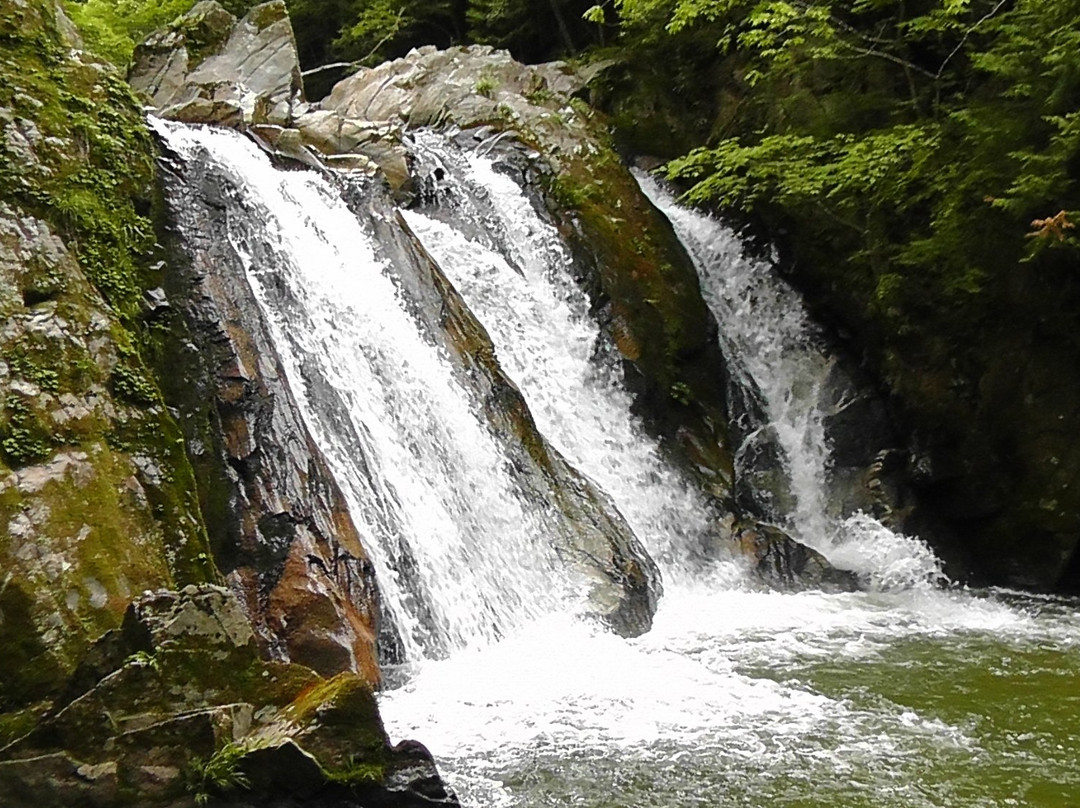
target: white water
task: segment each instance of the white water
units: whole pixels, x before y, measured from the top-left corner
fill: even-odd
[[[923,579],[920,554],[869,519],[851,523],[875,541],[841,543],[882,577],[886,591],[842,595],[762,593],[693,582],[692,565],[679,566],[679,530],[663,502],[664,468],[626,414],[626,399],[605,369],[588,364],[597,337],[564,273],[564,254],[510,186],[480,159],[467,160],[471,196],[486,188],[488,221],[503,235],[471,241],[428,215],[410,214],[410,221],[433,248],[491,331],[506,369],[522,386],[543,432],[608,488],[651,547],[670,555],[667,571],[685,570],[669,582],[651,633],[631,641],[572,618],[549,559],[535,547],[544,530],[542,517],[522,509],[499,452],[437,350],[416,333],[377,250],[325,180],[305,173],[280,174],[235,135],[168,127],[171,145],[189,155],[205,148],[242,189],[250,215],[229,223],[237,252],[248,259],[249,278],[269,316],[283,361],[313,431],[334,467],[377,564],[380,583],[395,599],[417,664],[409,684],[380,698],[390,736],[423,739],[468,806],[839,806],[990,806],[1052,803],[997,799],[980,790],[988,761],[1027,780],[1034,765],[1020,753],[993,748],[976,715],[956,720],[903,698],[889,698],[871,678],[846,689],[819,677],[818,668],[878,670],[897,647],[938,648],[945,665],[961,665],[953,648],[967,648],[975,667],[997,677],[1027,649],[1078,656],[1080,625],[1076,612],[901,584]],[[1051,777],[1065,784],[1075,749],[1037,746],[1039,766],[1050,760]],[[393,542],[409,542],[419,568],[410,579],[395,573],[401,551]],[[884,669],[890,678],[918,683],[929,671],[896,665]],[[439,617],[434,641],[427,616],[410,600],[413,585]],[[513,237],[515,254],[501,261],[491,247]],[[694,508],[676,485],[671,496],[681,507]],[[337,396],[349,409],[327,408],[324,399]],[[683,512],[691,526],[704,516]]]
[[[825,517],[824,480],[828,452],[816,404],[825,368],[796,297],[760,265],[744,260],[734,237],[714,223],[667,207],[697,258],[715,312],[734,316],[746,330],[726,333],[727,351],[748,352],[746,372],[761,386],[788,455],[799,507],[792,521],[841,565],[864,573],[883,592],[846,595],[752,593],[734,581],[702,583],[704,575],[677,550],[708,527],[704,507],[662,461],[629,413],[629,397],[595,354],[599,336],[582,294],[570,278],[568,256],[551,227],[537,216],[525,194],[483,156],[459,158],[430,137],[421,144],[452,177],[438,211],[406,213],[407,220],[490,332],[505,370],[519,385],[547,438],[608,491],[663,566],[668,585],[651,633],[629,642],[556,617],[538,621],[498,645],[425,666],[408,686],[383,696],[383,713],[395,737],[422,737],[440,757],[453,782],[471,805],[674,805],[765,804],[795,787],[811,798],[807,780],[848,778],[848,794],[891,805],[931,805],[915,778],[899,783],[889,774],[897,760],[940,759],[944,765],[979,753],[979,740],[960,727],[888,702],[869,710],[771,673],[817,662],[872,659],[905,639],[966,635],[1072,642],[1074,626],[1044,623],[998,602],[935,590],[938,562],[921,543],[897,535],[861,513],[838,524]],[[470,238],[466,226],[478,222],[484,231]],[[745,294],[735,312],[721,308]],[[844,804],[844,799],[825,796],[823,804]]]
[[[634,172],[643,191],[669,219],[697,269],[704,298],[718,322],[725,355],[734,372],[752,381],[760,392],[766,413],[787,461],[787,472],[797,505],[784,524],[794,537],[825,554],[837,566],[855,571],[878,587],[936,585],[944,578],[938,560],[922,542],[893,532],[866,514],[857,513],[842,519],[829,514],[827,480],[831,459],[823,424],[822,393],[830,367],[817,330],[810,320],[797,293],[776,272],[772,262],[748,257],[737,234],[718,220],[682,206],[653,178],[642,172]]]
[[[459,229],[422,212],[404,211],[407,221],[493,338],[502,368],[519,387],[542,433],[572,464],[606,491],[670,582],[702,576],[701,547],[716,527],[705,503],[661,453],[631,411],[632,397],[620,386],[618,369],[595,358],[602,340],[598,326],[588,313],[589,302],[570,274],[571,258],[554,227],[541,219],[520,187],[495,169],[490,159],[474,154],[461,155],[446,146],[441,136],[418,132],[419,146],[451,176],[442,212],[458,223],[484,222],[486,239],[470,239]],[[740,576],[734,565],[713,565],[710,572],[732,582]],[[509,245],[510,256],[498,253],[493,245]]]
[[[376,569],[377,580],[412,659],[494,640],[540,616],[576,608],[569,581],[554,556],[544,515],[527,507],[506,470],[507,459],[476,414],[478,408],[454,379],[449,360],[421,336],[370,236],[325,178],[311,172],[278,172],[250,141],[228,131],[158,124],[172,148],[189,157],[203,151],[241,188],[247,215],[230,215],[229,234],[269,323],[287,375],[312,434],[331,463]],[[343,406],[328,408],[327,401],[336,398]]]

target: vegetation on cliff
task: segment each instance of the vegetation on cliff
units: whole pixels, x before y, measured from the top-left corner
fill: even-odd
[[[118,625],[134,590],[217,580],[180,434],[141,358],[154,329],[145,314],[143,292],[156,285],[153,227],[147,217],[153,172],[152,147],[135,100],[122,80],[93,59],[73,56],[51,4],[8,4],[0,15],[0,202],[0,474],[0,562],[5,572],[0,594],[0,644],[8,650],[0,664],[0,709],[17,707],[55,692],[97,635]]]

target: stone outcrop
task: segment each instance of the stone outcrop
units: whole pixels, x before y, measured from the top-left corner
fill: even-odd
[[[96,637],[118,625],[131,598],[144,589],[218,580],[179,431],[142,359],[141,298],[152,273],[142,274],[131,243],[114,236],[149,226],[134,207],[150,193],[149,139],[124,84],[89,56],[68,51],[72,42],[53,3],[24,2],[5,5],[0,15],[5,54],[0,71],[0,580],[0,712],[54,697]]]
[[[294,111],[303,101],[303,90],[293,30],[283,0],[277,0],[254,7],[239,21],[213,0],[201,0],[175,25],[151,36],[135,49],[129,80],[134,89],[146,95],[163,116],[178,120],[227,124],[251,123],[286,124],[291,120]]]
[[[851,592],[860,589],[858,578],[854,572],[834,568],[822,554],[796,541],[775,526],[759,522],[743,522],[735,525],[734,532],[745,557],[750,560],[753,573],[763,583],[770,587],[785,590],[797,590],[814,589],[835,592]]]
[[[194,175],[181,181],[165,170],[162,176],[170,203],[168,222],[173,267],[163,285],[172,307],[159,317],[159,327],[170,330],[169,344],[184,347],[157,357],[165,393],[177,411],[197,476],[203,511],[215,542],[215,555],[231,586],[243,596],[265,653],[272,658],[300,662],[326,675],[352,670],[377,683],[378,598],[373,571],[341,493],[301,417],[257,303],[235,253],[220,247],[229,243],[226,218],[219,215],[223,191],[212,179]]]
[[[59,808],[74,805],[111,806],[129,803],[129,796],[138,795],[138,805],[185,805],[212,800],[239,808],[297,799],[310,806],[417,805],[457,805],[442,785],[428,751],[413,741],[392,748],[379,719],[371,684],[348,672],[326,680],[303,666],[264,661],[244,609],[229,589],[208,585],[148,593],[129,607],[120,628],[103,636],[61,700],[29,729],[0,742],[0,801],[9,808]]]
[[[277,0],[254,7],[240,21],[213,0],[202,0],[172,25],[152,35],[136,48],[129,76],[132,87],[145,96],[161,117],[184,122],[216,124],[249,129],[271,150],[311,166],[327,165],[371,175],[378,173],[394,188],[400,189],[410,180],[407,152],[401,141],[402,128],[399,124],[348,117],[304,102],[302,81],[293,32],[283,0]]]

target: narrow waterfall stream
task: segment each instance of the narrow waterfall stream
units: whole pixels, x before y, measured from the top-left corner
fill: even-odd
[[[922,542],[894,533],[865,513],[836,514],[830,506],[827,481],[831,460],[823,418],[822,399],[831,365],[822,347],[822,338],[808,316],[797,293],[776,272],[771,262],[746,256],[741,241],[731,229],[707,215],[680,206],[655,179],[642,172],[634,172],[643,191],[668,218],[697,268],[704,298],[719,323],[725,356],[733,373],[758,390],[769,422],[758,429],[772,429],[783,452],[787,476],[795,502],[793,510],[785,515],[785,526],[797,539],[822,552],[837,566],[857,572],[881,586],[906,586],[937,582],[943,578],[938,560]]]
[[[160,133],[183,159],[208,161],[225,190],[231,249],[245,266],[312,434],[334,469],[373,559],[382,591],[411,665],[407,682],[379,697],[390,736],[423,740],[466,806],[688,807],[693,806],[1068,806],[1080,796],[1080,617],[1074,604],[1059,599],[935,588],[925,574],[932,557],[901,536],[882,559],[867,541],[855,555],[872,571],[908,570],[871,591],[845,594],[763,592],[744,584],[735,562],[701,563],[698,544],[715,518],[629,415],[629,398],[604,360],[583,294],[569,278],[568,253],[525,195],[487,156],[460,153],[433,134],[420,136],[422,158],[442,161],[446,194],[403,215],[492,337],[499,362],[520,389],[547,440],[611,498],[660,566],[666,587],[651,632],[625,640],[582,618],[581,582],[549,549],[558,519],[527,493],[444,351],[411,315],[394,267],[367,225],[344,203],[333,180],[310,172],[278,171],[253,145],[234,133],[159,124]],[[708,254],[698,251],[675,206],[664,206],[704,274],[706,289],[737,303],[741,281],[722,281],[747,268],[734,240]],[[851,540],[833,541],[836,523],[810,513],[812,498],[799,496],[805,538],[838,553]],[[796,387],[788,362],[769,362],[778,389]],[[781,331],[772,310],[758,309],[754,318],[763,334]],[[701,244],[718,246],[719,231],[700,221]],[[866,522],[863,538],[886,530]],[[729,333],[726,350],[740,350]]]

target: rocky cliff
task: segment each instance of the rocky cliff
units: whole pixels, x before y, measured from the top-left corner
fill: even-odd
[[[136,98],[113,69],[86,55],[52,0],[18,0],[0,10],[0,76],[0,407],[0,643],[0,802],[9,806],[251,804],[417,805],[452,804],[425,749],[413,743],[391,748],[379,720],[372,689],[379,679],[374,647],[378,607],[369,567],[336,487],[292,408],[263,335],[230,325],[244,295],[209,278],[198,254],[179,256],[164,244],[167,220],[155,187],[155,150]]]

